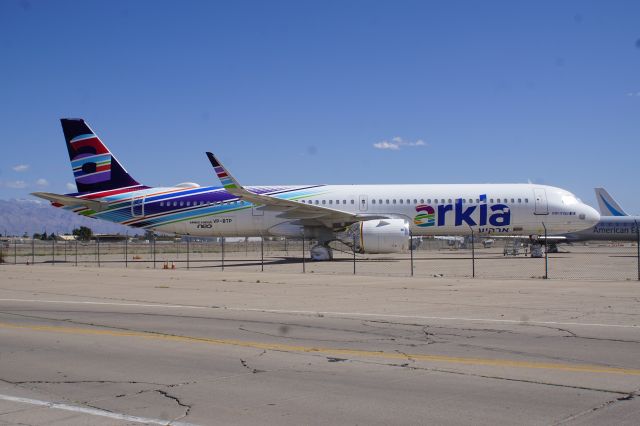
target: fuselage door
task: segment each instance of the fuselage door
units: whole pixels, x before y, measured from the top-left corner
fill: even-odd
[[[368,196],[366,195],[360,195],[359,198],[359,211],[367,211],[368,209]]]
[[[143,197],[137,197],[132,199],[131,206],[131,212],[133,217],[143,217],[144,215],[144,204],[145,196],[141,196]]]
[[[546,194],[546,190],[543,188],[534,188],[535,208],[534,214],[539,215],[548,215],[548,204]]]

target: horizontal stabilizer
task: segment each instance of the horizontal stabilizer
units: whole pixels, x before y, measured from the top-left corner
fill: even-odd
[[[55,203],[65,206],[84,206],[92,210],[97,211],[102,211],[108,209],[108,203],[94,200],[88,200],[65,195],[43,192],[36,192],[31,194],[35,196],[49,201]]]

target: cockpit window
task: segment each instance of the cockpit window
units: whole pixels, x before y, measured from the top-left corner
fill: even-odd
[[[571,205],[578,204],[579,202],[575,196],[571,195],[564,195],[563,194],[562,199],[563,204],[567,205]]]

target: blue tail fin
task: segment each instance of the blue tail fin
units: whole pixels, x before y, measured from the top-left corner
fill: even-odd
[[[601,215],[606,216],[626,216],[628,215],[609,193],[603,188],[595,188],[596,197],[599,205]]]
[[[96,192],[140,185],[137,181],[130,176],[99,138],[82,119],[61,119],[62,126],[78,192]]]

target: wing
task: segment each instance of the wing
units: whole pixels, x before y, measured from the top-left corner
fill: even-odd
[[[293,220],[298,219],[305,225],[320,225],[332,228],[338,228],[346,226],[359,221],[390,218],[389,216],[358,214],[351,213],[304,203],[297,201],[293,201],[266,195],[260,195],[249,191],[242,186],[217,159],[211,152],[206,152],[207,155],[213,167],[225,190],[241,199],[257,205],[261,205],[264,210],[271,210],[280,211],[279,217]]]
[[[108,203],[94,200],[88,200],[65,195],[43,192],[35,192],[35,193],[30,194],[49,201],[56,204],[64,206],[83,206],[88,208],[97,212],[105,210],[108,208]]]

